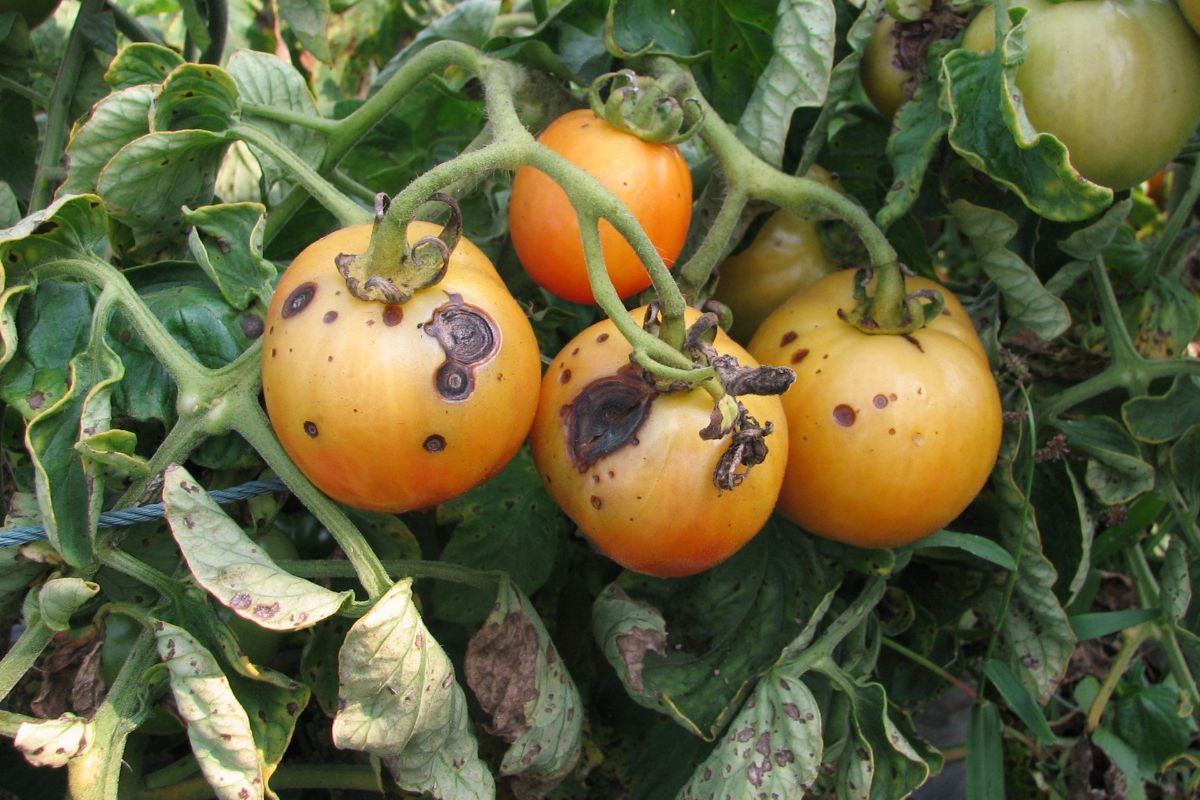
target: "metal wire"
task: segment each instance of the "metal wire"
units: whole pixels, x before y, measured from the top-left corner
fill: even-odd
[[[228,504],[266,493],[288,490],[286,486],[280,479],[266,479],[251,481],[231,488],[210,492],[209,496],[218,504]],[[143,506],[102,513],[99,518],[98,527],[118,527],[156,520],[164,516],[165,510],[162,502]],[[37,525],[0,530],[0,547],[19,545],[46,538],[47,534],[43,526]]]

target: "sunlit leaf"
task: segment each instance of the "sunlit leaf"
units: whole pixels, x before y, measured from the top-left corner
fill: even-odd
[[[97,583],[77,578],[69,578],[53,578],[45,582],[38,591],[38,601],[43,623],[53,630],[61,632],[71,630],[70,617],[101,590]]]
[[[23,722],[18,728],[13,744],[33,766],[62,767],[71,759],[82,754],[92,745],[94,738],[92,722],[72,714],[67,714],[57,719],[41,720],[35,723]]]

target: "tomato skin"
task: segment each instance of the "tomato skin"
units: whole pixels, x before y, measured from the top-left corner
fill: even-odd
[[[783,397],[791,444],[778,510],[811,533],[862,547],[897,547],[936,532],[960,514],[986,483],[999,451],[1002,422],[1001,400],[987,358],[967,312],[947,290],[924,278],[907,278],[908,290],[939,289],[946,300],[945,312],[924,328],[909,336],[867,335],[838,317],[837,311],[853,307],[854,270],[843,270],[827,277],[787,301],[762,324],[748,348],[761,362],[792,366],[798,378]]]
[[[659,577],[679,577],[701,572],[728,558],[759,532],[772,512],[783,476],[789,438],[778,396],[743,396],[741,400],[760,424],[773,423],[775,431],[766,438],[769,454],[734,490],[719,491],[713,481],[714,470],[729,441],[704,441],[698,432],[709,423],[714,400],[703,390],[656,396],[632,443],[611,452],[581,472],[570,457],[564,411],[592,381],[612,376],[629,365],[630,347],[610,319],[587,328],[563,348],[545,373],[530,442],[535,464],[551,496],[597,548],[625,568]],[[721,331],[714,342],[718,351],[734,355],[744,367],[756,364],[746,351]],[[630,315],[641,320],[645,309],[636,309]],[[700,314],[689,308],[689,322]]]
[[[768,314],[794,293],[808,286],[837,269],[838,265],[826,252],[821,242],[817,223],[780,208],[771,215],[748,247],[726,259],[719,267],[719,279],[713,298],[728,306],[734,314],[730,334],[736,341],[745,345]],[[841,191],[841,187],[825,169],[814,166],[806,175]]]
[[[614,127],[587,109],[576,109],[557,118],[538,136],[538,141],[596,177],[632,211],[669,268],[682,250],[691,220],[692,180],[686,161],[676,146],[647,142]],[[559,297],[576,303],[594,303],[586,267],[578,218],[564,190],[536,167],[520,167],[514,177],[509,212],[510,233],[517,255],[528,273],[539,285]],[[613,226],[603,219],[600,224],[600,237],[608,273],[622,300],[651,286],[650,276],[631,246]]]
[[[13,12],[21,14],[25,19],[30,30],[35,28],[47,20],[55,12],[61,0],[0,0],[0,13]]]
[[[1197,35],[1200,35],[1200,0],[1177,0],[1179,8],[1183,15]]]
[[[908,97],[907,86],[914,76],[912,72],[899,66],[895,59],[896,38],[895,33],[896,19],[886,12],[878,21],[864,49],[859,71],[860,80],[868,97],[883,116],[889,119],[893,118],[899,108]]]
[[[1078,0],[1054,4],[1043,0],[1023,0],[1018,4],[1029,9],[1026,24],[1026,61],[1017,69],[1016,80],[1028,118],[1036,130],[1052,134],[1067,146],[1073,167],[1088,180],[1115,189],[1126,189],[1154,175],[1178,153],[1200,123],[1200,41],[1171,2],[1160,0]],[[983,53],[994,46],[994,12],[989,7],[974,18],[964,34],[963,46]]]
[[[363,301],[352,296],[333,262],[338,253],[362,253],[369,243],[370,224],[338,230],[302,251],[282,276],[268,310],[263,346],[263,391],[269,418],[284,448],[309,479],[335,500],[366,510],[397,512],[429,507],[456,496],[498,473],[522,446],[537,406],[531,387],[540,381],[540,355],[531,324],[485,255],[467,239],[459,239],[443,279],[399,306]],[[460,307],[482,311],[495,324],[495,347],[490,356],[471,367],[475,386],[464,399],[450,400],[441,395],[436,378],[448,359],[439,340],[429,333],[429,324],[439,310],[461,303]],[[301,311],[282,314],[291,297],[308,286],[315,291]],[[439,226],[415,221],[408,230],[410,241],[438,233]]]

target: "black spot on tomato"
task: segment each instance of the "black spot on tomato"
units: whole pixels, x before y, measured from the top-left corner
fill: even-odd
[[[850,427],[856,422],[856,412],[851,406],[844,404],[840,404],[833,409],[833,418],[838,425],[845,427]]]
[[[338,319],[339,313],[335,310],[328,310],[323,316],[323,322],[327,324],[332,323]]]
[[[798,338],[798,334],[793,331],[788,331],[781,337],[780,346],[784,347],[792,343]]]
[[[798,364],[802,361],[809,355],[810,351],[805,348],[800,348],[793,353],[790,360],[792,364]]]
[[[876,394],[873,399],[873,405],[878,409],[883,409],[887,407],[889,400],[884,394]]]
[[[400,305],[390,304],[384,307],[383,316],[383,321],[386,326],[393,327],[400,324],[403,318],[403,310]]]
[[[595,509],[599,510],[602,506],[602,500],[599,496],[593,495],[590,498],[590,503]]]
[[[560,383],[565,384],[569,382],[572,376],[571,370],[565,368],[560,374]]]
[[[317,287],[316,283],[310,281],[302,284],[292,291],[285,300],[281,312],[281,316],[286,319],[298,314],[309,306],[316,293]]]
[[[444,437],[438,434],[432,434],[423,441],[423,447],[427,452],[435,453],[443,451],[446,446],[446,441]]]
[[[471,370],[454,360],[447,360],[439,369],[435,378],[435,383],[438,393],[445,399],[451,401],[458,401],[466,399],[474,389],[474,380]]]
[[[637,445],[636,434],[649,415],[652,402],[657,393],[630,368],[623,368],[614,375],[601,378],[591,382],[584,388],[571,404],[564,406],[561,413],[566,427],[568,454],[578,470],[583,473],[605,456],[627,445]]]
[[[318,429],[316,424],[311,421],[305,421],[303,424],[304,431],[309,437],[316,438],[318,435]]]
[[[596,341],[598,343],[604,343],[609,339],[610,335],[607,333],[602,333],[597,336]]]
[[[920,352],[924,353],[923,347],[919,341],[916,337],[909,334],[903,334],[903,338],[911,344],[915,346]]]

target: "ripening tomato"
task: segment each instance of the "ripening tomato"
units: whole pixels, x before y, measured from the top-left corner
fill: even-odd
[[[268,311],[263,346],[263,391],[270,420],[286,451],[312,482],[336,500],[366,510],[398,512],[432,506],[456,496],[498,473],[523,444],[536,408],[536,394],[529,389],[540,380],[540,352],[529,321],[484,253],[464,238],[458,241],[443,279],[400,306],[364,301],[352,296],[334,262],[336,255],[362,253],[370,242],[370,224],[338,230],[302,251],[282,276]],[[440,232],[437,225],[414,221],[407,232],[411,241]]]
[[[763,363],[790,365],[798,377],[783,397],[791,446],[779,507],[786,516],[813,533],[862,547],[900,546],[936,532],[960,514],[984,486],[999,452],[1002,411],[998,390],[985,353],[967,312],[953,295],[929,279],[907,278],[908,289],[940,289],[946,301],[944,312],[925,327],[909,335],[867,335],[839,317],[838,309],[852,309],[854,270],[844,270],[828,276],[783,304],[760,326],[748,348]]]
[[[799,216],[781,208],[771,215],[748,247],[726,259],[719,267],[719,279],[713,298],[729,307],[734,316],[729,334],[740,343],[746,343],[766,316],[795,292],[808,286],[836,269],[838,265],[826,252],[821,241],[817,222]],[[842,192],[841,186],[826,169],[814,165],[806,175]]]
[[[1067,146],[1072,166],[1088,180],[1115,189],[1127,189],[1154,175],[1178,153],[1200,124],[1200,41],[1170,0],[1075,0],[1055,4],[1046,0],[1022,0],[1012,3],[1029,9],[1025,24],[1026,59],[1017,69],[1016,82],[1028,119],[1036,130],[1054,135]],[[963,46],[984,53],[994,46],[995,14],[989,6],[972,21],[964,35]]]
[[[668,267],[672,267],[684,244],[691,220],[692,182],[687,163],[676,146],[649,142],[616,128],[587,109],[576,109],[554,120],[537,140],[594,176],[631,210]],[[593,303],[577,215],[564,190],[546,174],[527,165],[515,172],[509,208],[510,234],[519,259],[531,277],[544,288],[567,301]],[[619,295],[624,299],[650,286],[650,276],[632,247],[613,226],[603,219],[600,224],[600,237],[608,273]]]
[[[730,437],[706,441],[699,434],[709,423],[714,400],[703,388],[668,394],[654,393],[630,362],[631,347],[609,319],[587,328],[564,347],[546,371],[531,437],[532,457],[550,495],[598,549],[626,568],[663,578],[692,575],[718,564],[737,551],[763,527],[776,502],[786,460],[788,437],[779,396],[742,396],[749,415],[762,425],[771,424],[774,431],[764,438],[768,450],[765,460],[753,467],[736,488],[720,490],[714,482],[715,471],[732,446]],[[744,367],[758,364],[722,331],[713,343],[720,353],[733,355]],[[629,313],[640,320],[644,308]],[[690,309],[689,322],[700,314]]]

